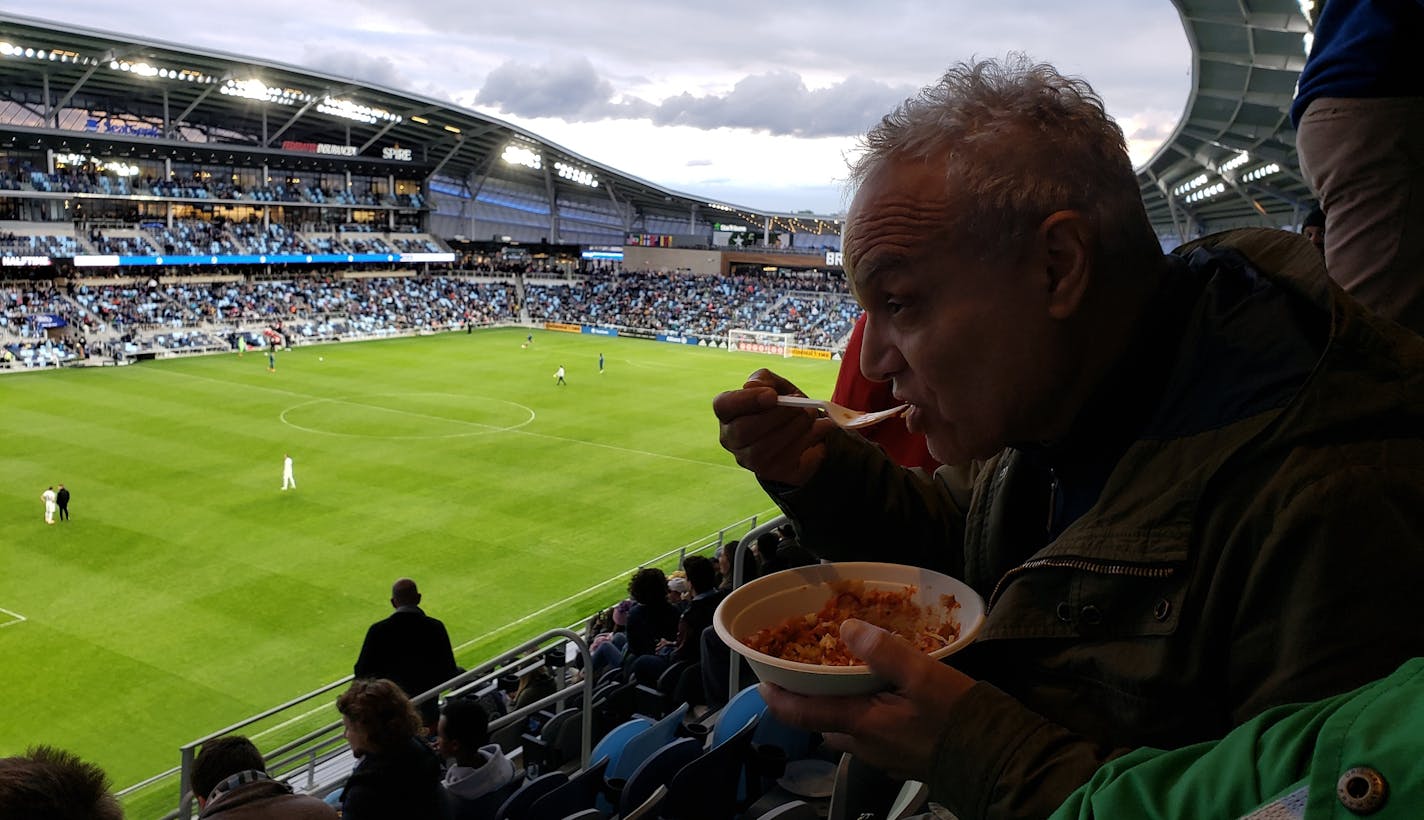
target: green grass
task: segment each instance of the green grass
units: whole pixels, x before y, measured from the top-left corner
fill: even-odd
[[[464,665],[473,665],[549,627],[565,625],[617,597],[622,581],[580,596],[601,581],[622,577],[640,562],[771,507],[758,485],[720,448],[709,400],[760,366],[774,367],[814,395],[828,395],[836,365],[639,341],[539,332],[531,349],[521,349],[524,330],[506,330],[304,348],[278,355],[277,373],[267,373],[265,355],[228,355],[0,377],[5,426],[0,495],[0,606],[27,619],[0,629],[0,691],[5,692],[0,757],[39,743],[67,748],[104,766],[119,789],[178,764],[178,746],[348,674],[367,624],[388,614],[389,583],[406,574],[420,582],[428,611],[446,622]],[[39,492],[61,481],[72,489],[72,521],[46,527]],[[279,492],[283,452],[293,455],[298,490]],[[568,368],[568,387],[554,387],[552,373],[561,364]],[[599,351],[607,357],[607,373],[596,372]]]

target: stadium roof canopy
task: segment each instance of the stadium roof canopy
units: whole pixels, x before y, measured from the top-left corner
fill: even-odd
[[[1184,239],[1212,230],[1236,226],[1295,224],[1313,203],[1313,196],[1300,174],[1289,111],[1298,77],[1305,62],[1311,25],[1301,8],[1310,0],[1175,0],[1192,52],[1192,89],[1176,130],[1138,174],[1149,216],[1160,232],[1172,232]]]
[[[275,168],[385,172],[415,163],[424,171],[479,185],[482,179],[540,174],[550,196],[562,190],[587,196],[592,178],[616,204],[644,213],[681,217],[721,210],[741,220],[800,233],[839,233],[837,217],[763,211],[674,191],[585,158],[521,128],[452,103],[288,65],[0,13],[0,148],[26,139],[31,147],[81,151],[86,140],[121,145],[130,155],[165,156],[180,160],[261,162]],[[1192,89],[1178,128],[1138,174],[1150,217],[1160,232],[1188,236],[1233,225],[1294,223],[1312,199],[1299,171],[1288,110],[1304,59],[1309,24],[1297,0],[1174,0],[1192,50]],[[142,129],[96,132],[61,118],[71,111],[103,112],[114,121],[141,124]],[[355,146],[357,156],[340,158],[282,150],[286,142]],[[543,157],[539,171],[502,160],[509,146],[526,146]],[[410,148],[411,162],[383,158],[384,149]]]
[[[264,162],[275,168],[334,171],[348,169],[381,174],[417,165],[427,174],[438,174],[475,185],[485,176],[509,177],[587,196],[592,179],[618,205],[686,220],[695,207],[706,220],[720,210],[758,227],[771,219],[774,228],[804,233],[839,233],[836,218],[763,211],[674,191],[593,161],[514,125],[452,103],[284,64],[0,13],[0,145],[75,151],[89,143],[123,143],[131,155],[202,161]],[[355,158],[283,150],[284,142],[357,147]],[[511,143],[540,154],[540,169],[502,161]],[[63,119],[66,111],[102,112],[109,118],[100,130]],[[410,162],[383,158],[383,150],[394,146],[412,150]],[[113,121],[136,127],[111,128]]]

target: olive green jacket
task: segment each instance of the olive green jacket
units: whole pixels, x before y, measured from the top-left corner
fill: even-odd
[[[1374,820],[1415,820],[1424,815],[1424,657],[1408,661],[1389,677],[1346,694],[1312,703],[1275,707],[1232,731],[1224,739],[1169,751],[1139,749],[1104,766],[1053,815],[1051,820],[1174,820],[1178,818],[1284,818],[1341,819],[1367,815]]]
[[[1424,554],[1424,340],[1367,312],[1328,281],[1318,251],[1292,233],[1245,229],[1209,237],[1177,251],[1173,271],[1197,282],[1166,345],[1143,376],[1146,411],[1123,442],[1103,445],[1101,475],[1085,482],[1044,480],[1033,453],[1011,447],[981,466],[970,486],[944,467],[933,478],[897,467],[873,446],[847,433],[831,437],[823,467],[803,488],[766,485],[809,548],[826,558],[883,560],[927,566],[963,579],[983,595],[991,609],[977,643],[950,661],[980,681],[954,706],[930,776],[931,798],[964,819],[1045,817],[1102,765],[1138,746],[1176,747],[1218,737],[1274,705],[1320,699],[1382,677],[1424,648],[1417,603]],[[1066,497],[1083,505],[1065,525],[1052,516]]]

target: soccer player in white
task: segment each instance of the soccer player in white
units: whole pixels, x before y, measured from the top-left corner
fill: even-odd
[[[556,380],[556,385],[566,385],[565,374],[565,369],[561,364],[556,371],[554,377]]]
[[[44,517],[46,524],[55,524],[54,515],[57,508],[56,492],[52,486],[44,491],[41,496],[44,503]]]
[[[289,487],[295,489],[296,487],[293,470],[293,461],[289,454],[284,454],[283,471],[283,483],[281,489],[286,491]]]

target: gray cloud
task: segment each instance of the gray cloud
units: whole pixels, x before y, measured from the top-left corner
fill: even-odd
[[[707,129],[727,127],[807,138],[856,135],[916,89],[908,86],[896,87],[855,76],[823,89],[809,89],[798,74],[786,71],[744,77],[725,95],[694,96],[686,93],[665,100],[656,109],[652,121],[659,125],[683,125]]]
[[[556,117],[570,121],[589,121],[613,118],[640,118],[650,115],[653,106],[636,98],[616,100],[613,84],[600,75],[588,59],[584,57],[536,66],[510,60],[491,71],[475,98],[475,104],[495,107],[508,114],[532,118]]]
[[[714,165],[714,161],[709,159],[693,159],[686,162],[686,167],[701,167]]]
[[[813,90],[793,71],[777,71],[743,77],[728,93],[697,96],[686,92],[655,104],[636,98],[617,98],[613,83],[601,75],[587,58],[534,66],[515,61],[506,62],[491,72],[475,98],[476,104],[494,107],[509,115],[533,118],[556,117],[571,121],[592,121],[608,119],[648,119],[660,126],[680,125],[709,130],[728,128],[807,138],[856,135],[916,89],[910,86],[896,86],[855,76],[829,87]]]
[[[302,65],[318,71],[344,78],[350,78],[395,89],[414,90],[416,85],[388,56],[377,56],[354,50],[335,50],[308,47],[303,56]]]

